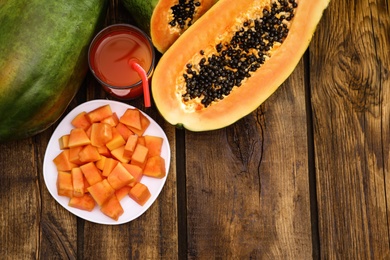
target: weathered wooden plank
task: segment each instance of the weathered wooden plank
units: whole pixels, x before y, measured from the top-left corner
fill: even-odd
[[[387,210],[389,183],[388,177],[390,156],[389,147],[390,126],[389,121],[390,99],[389,63],[390,35],[390,6],[388,1],[367,1],[359,0],[351,1],[332,1],[311,46],[311,69],[310,77],[312,94],[317,185],[318,191],[319,221],[321,256],[325,259],[383,259],[389,257],[389,219]]]
[[[32,138],[21,141],[14,141],[0,145],[0,173],[0,182],[1,186],[0,193],[0,255],[9,259],[21,258],[33,258],[37,256],[38,252],[37,246],[39,242],[39,228],[37,224],[41,221],[40,214],[40,189],[38,183],[38,175],[34,153],[33,139]]]
[[[199,133],[186,132],[186,169],[188,212],[188,257],[204,259],[263,259],[308,259],[313,255],[310,216],[308,157],[305,103],[305,88],[303,62],[301,62],[291,77],[261,106],[251,114],[233,125],[218,131]]]

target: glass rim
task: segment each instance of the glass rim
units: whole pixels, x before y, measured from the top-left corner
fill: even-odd
[[[96,75],[95,71],[92,67],[90,58],[92,49],[95,45],[94,44],[100,39],[109,33],[116,30],[120,28],[130,29],[138,33],[143,37],[144,37],[149,45],[152,57],[150,66],[148,72],[147,70],[147,75],[148,79],[150,78],[152,73],[154,70],[156,56],[154,46],[150,37],[146,33],[136,26],[130,24],[122,23],[118,23],[107,26],[101,30],[95,35],[90,44],[88,50],[88,65],[90,70],[96,79],[102,84],[107,87],[120,90],[131,89],[138,86],[142,83],[142,79],[136,82],[131,85],[123,86],[115,86],[105,82]]]

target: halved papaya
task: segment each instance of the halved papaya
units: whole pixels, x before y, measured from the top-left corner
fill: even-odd
[[[295,68],[308,46],[317,25],[330,0],[255,0],[242,0],[238,1],[220,0],[183,34],[162,56],[155,70],[151,85],[152,93],[156,106],[164,118],[171,124],[181,126],[193,131],[204,131],[222,128],[231,124],[255,110],[262,103],[282,84]]]
[[[134,0],[123,0],[124,5],[136,22],[138,26],[151,36],[151,39],[154,45],[159,52],[164,53],[176,40],[181,34],[185,31],[208,10],[218,1],[216,0]]]

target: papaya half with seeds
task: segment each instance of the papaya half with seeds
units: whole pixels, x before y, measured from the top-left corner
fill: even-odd
[[[177,39],[181,34],[185,31],[219,0],[123,0],[123,4],[132,16],[137,24],[141,29],[149,34],[154,45],[159,52],[164,53]]]
[[[156,67],[151,84],[152,94],[156,106],[161,114],[169,123],[194,131],[204,131],[222,128],[231,124],[252,112],[268,98],[289,76],[295,68],[308,46],[316,27],[328,5],[329,0],[242,0],[238,1],[220,0],[179,38],[162,56]]]

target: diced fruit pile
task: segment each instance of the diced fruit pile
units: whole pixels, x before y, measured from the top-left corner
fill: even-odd
[[[64,135],[58,140],[61,151],[53,160],[58,172],[57,183],[56,181],[58,195],[69,197],[69,206],[84,210],[91,211],[98,205],[104,214],[116,220],[123,214],[124,210],[120,202],[127,195],[140,205],[144,205],[151,195],[147,186],[140,182],[143,175],[156,178],[162,178],[166,176],[165,161],[161,154],[163,138],[144,134],[150,123],[149,119],[142,114],[138,109],[128,109],[120,116],[113,112],[110,105],[105,105],[88,112],[81,112],[71,122],[73,127],[69,134]]]

